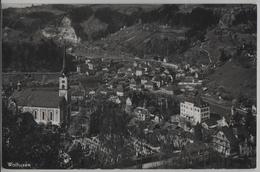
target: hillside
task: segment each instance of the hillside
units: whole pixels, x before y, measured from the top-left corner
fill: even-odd
[[[222,97],[227,96],[231,97],[227,99],[230,99],[237,98],[242,94],[253,99],[254,100],[256,100],[256,68],[246,68],[237,63],[235,60],[231,60],[215,70],[209,77],[209,81],[207,85],[211,91],[216,93],[216,95],[218,91]]]
[[[3,71],[59,71],[63,51],[61,41],[64,36],[71,42],[72,51],[77,55],[81,56],[90,52],[93,54],[109,54],[112,56],[125,55],[125,58],[137,56],[141,58],[153,58],[156,56],[166,57],[169,62],[180,63],[189,63],[193,65],[208,64],[212,66],[218,66],[207,77],[210,79],[207,85],[213,89],[223,86],[226,90],[234,95],[238,92],[244,89],[251,95],[255,95],[256,57],[256,5],[224,5],[220,4],[214,5],[148,5],[137,5],[133,4],[125,5],[107,5],[103,4],[99,5],[95,4],[89,5],[69,5],[55,4],[53,5],[45,5],[22,8],[9,8],[3,10]],[[229,83],[230,78],[235,78],[236,81]],[[75,69],[74,63],[71,63],[71,70]],[[68,24],[63,24],[64,18],[68,21]],[[215,88],[214,83],[219,84]]]
[[[95,42],[98,45],[105,49],[113,51],[122,50],[139,56],[144,57],[144,55],[156,55],[167,56],[170,54],[175,54],[180,51],[179,47],[187,41],[185,37],[185,33],[187,32],[187,28],[181,27],[171,27],[166,25],[144,24],[136,24],[129,27],[125,27],[121,28],[118,32],[112,34],[107,37]]]

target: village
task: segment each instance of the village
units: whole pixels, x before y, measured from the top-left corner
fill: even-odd
[[[72,166],[73,161],[68,154],[76,145],[80,145],[83,152],[89,151],[84,156],[92,156],[98,151],[108,155],[109,165],[135,168],[144,167],[148,163],[147,168],[154,168],[162,166],[171,166],[173,161],[185,159],[185,168],[195,163],[209,162],[211,152],[217,152],[220,157],[234,161],[245,157],[249,158],[253,156],[256,148],[256,137],[253,129],[247,129],[256,119],[256,108],[244,110],[238,109],[233,106],[224,114],[213,109],[215,105],[202,98],[208,94],[204,82],[203,74],[208,67],[203,66],[178,65],[167,63],[166,58],[145,60],[134,58],[126,60],[86,57],[76,57],[77,65],[75,72],[67,73],[65,61],[59,79],[59,97],[64,95],[65,99],[55,98],[55,84],[51,83],[27,87],[28,82],[33,83],[32,75],[30,81],[18,81],[10,97],[5,96],[5,90],[3,90],[3,96],[8,107],[17,109],[17,112],[30,112],[36,122],[46,125],[55,125],[66,128],[65,132],[69,134],[68,139],[70,143],[63,151],[65,167]],[[106,141],[111,141],[113,137],[116,150],[106,145]],[[119,142],[128,143],[126,147],[119,147]],[[35,96],[42,96],[42,100],[37,101]],[[124,157],[123,151],[127,151],[128,155]],[[175,159],[165,161],[171,157]],[[116,143],[116,139],[121,139]],[[115,150],[117,154],[113,155]]]
[[[247,169],[256,167],[257,138],[256,63],[256,16],[257,8],[255,4],[241,5],[205,5],[193,4],[133,5],[47,4],[32,5],[24,8],[5,8],[4,13],[3,42],[2,103],[2,123],[3,167],[9,169],[27,168],[32,169],[234,169]]]

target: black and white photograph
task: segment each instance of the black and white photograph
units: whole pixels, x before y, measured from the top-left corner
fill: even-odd
[[[204,3],[149,3],[109,4],[73,3],[69,3],[1,3],[2,55],[2,91],[1,95],[2,127],[1,140],[2,170],[23,169],[71,169],[189,169],[255,169],[257,165],[257,18],[257,3],[208,4]]]

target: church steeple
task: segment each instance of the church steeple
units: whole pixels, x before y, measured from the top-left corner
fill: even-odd
[[[66,60],[66,47],[64,44],[64,48],[63,61],[61,73],[62,75],[66,75],[67,73]]]
[[[61,97],[65,97],[66,101],[69,101],[70,94],[69,93],[69,87],[67,74],[66,61],[66,52],[64,52],[63,61],[62,69],[61,72],[61,76],[59,78],[59,96]],[[66,47],[65,50],[63,51],[66,51]]]

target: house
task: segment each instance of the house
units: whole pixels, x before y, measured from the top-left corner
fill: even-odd
[[[202,127],[208,130],[215,129],[218,127],[224,127],[229,125],[227,123],[224,116],[222,118],[217,114],[211,114],[210,118],[205,120],[206,121],[202,122]]]
[[[251,156],[253,153],[253,147],[248,140],[249,139],[247,139],[243,140],[242,142],[240,142],[238,146],[239,146],[239,155],[242,156]]]
[[[185,77],[185,73],[178,73],[175,75],[176,79],[184,78]]]
[[[107,95],[107,91],[105,90],[100,90],[100,93],[104,95]]]
[[[94,70],[94,64],[90,63],[86,64],[88,65],[88,69],[90,70]]]
[[[149,111],[147,109],[140,107],[138,107],[134,109],[134,114],[136,115],[137,119],[142,120],[140,121],[145,121],[146,119],[149,115]]]
[[[120,67],[122,68],[119,68],[117,73],[120,75],[126,75],[128,72],[128,68],[124,67]]]
[[[190,121],[188,121],[185,117],[177,115],[179,116],[178,122],[178,126],[184,130],[184,131],[188,132],[192,132],[192,126],[190,125]]]
[[[199,72],[199,69],[196,67],[191,67],[190,68],[189,67],[190,73],[195,73]]]
[[[161,82],[163,84],[165,84],[166,81],[167,83],[166,79],[166,75],[167,74],[164,73],[160,74]]]
[[[156,85],[157,88],[160,88],[161,84],[161,78],[159,76],[155,76],[152,80]]]
[[[111,95],[108,100],[114,103],[119,104],[121,103],[121,101],[118,96],[115,96]]]
[[[85,60],[85,64],[89,64],[87,63],[91,62],[91,60],[87,58]]]
[[[137,92],[138,91],[142,91],[142,85],[138,84],[136,87]]]
[[[116,95],[120,97],[124,96],[124,93],[122,85],[119,85],[116,90]]]
[[[174,79],[172,75],[170,74],[168,74],[166,78],[167,80],[167,82],[173,82]]]
[[[180,116],[178,115],[172,115],[170,118],[170,122],[173,123],[179,123],[180,121]]]
[[[150,114],[150,118],[153,122],[157,123],[161,122],[162,119],[161,116],[152,114]]]
[[[77,73],[81,73],[81,69],[80,65],[77,65],[76,70]]]
[[[164,94],[171,95],[173,95],[174,94],[173,89],[174,88],[170,85],[165,85],[167,86],[160,87],[162,88],[158,91]]]
[[[101,87],[99,89],[100,94],[105,95],[107,95],[107,89],[109,89],[105,86]]]
[[[130,82],[129,86],[131,90],[136,90],[136,86],[137,86],[136,82],[134,78],[133,77],[130,81]]]
[[[209,104],[203,101],[199,95],[197,95],[193,98],[191,98],[186,101],[181,102],[180,105],[180,116],[181,116],[185,118],[189,121],[194,125],[195,125],[198,123],[200,123],[210,118],[210,109]]]
[[[165,74],[169,75],[170,73],[168,69],[166,68],[164,71]]]
[[[184,67],[186,71],[187,70],[190,68],[190,64],[186,64]]]
[[[199,76],[197,72],[195,72],[194,76],[197,80]]]
[[[144,88],[147,89],[152,90],[154,87],[154,83],[151,81],[149,81],[144,84]]]
[[[217,121],[218,127],[228,127],[229,126],[224,116],[219,120]]]
[[[130,98],[128,97],[126,100],[125,111],[126,113],[130,113],[132,110],[132,102]]]
[[[130,77],[134,75],[131,68],[129,67],[128,66],[126,74],[129,78]]]
[[[138,67],[136,66],[138,65],[136,61],[134,61],[133,64],[134,67]]]
[[[87,93],[91,96],[95,95],[96,92],[95,91],[91,89],[91,90]]]
[[[186,76],[182,81],[177,84],[180,86],[193,86],[202,85],[202,80],[199,80],[195,79],[191,76]]]
[[[235,136],[239,141],[238,145],[239,149],[239,152],[240,156],[251,156],[253,153],[253,148],[255,144],[254,138],[252,136],[249,132],[246,126],[245,126],[237,125],[239,126],[233,127],[233,132]]]
[[[142,76],[143,73],[142,68],[138,67],[136,70],[136,71],[135,75],[138,76]]]
[[[145,76],[141,78],[141,84],[144,85],[146,84],[144,83],[147,83],[149,79],[149,78]]]
[[[236,152],[238,148],[238,141],[233,132],[232,128],[224,127],[215,132],[212,137],[212,148],[216,151],[222,154],[227,157],[228,156],[229,156]]]
[[[70,122],[71,108],[71,97],[67,74],[65,64],[65,56],[63,59],[63,67],[61,73],[59,77],[59,88],[29,88],[17,90],[12,95],[17,104],[18,108],[21,112],[29,112],[33,114],[34,120],[38,123],[45,123],[43,124],[51,123],[55,125],[59,125],[63,124],[68,126]]]
[[[76,101],[83,100],[85,95],[85,92],[81,90],[75,90],[75,91],[71,93],[71,99],[72,101]]]
[[[110,70],[106,67],[104,67],[103,66],[102,71],[105,71],[106,72]]]

